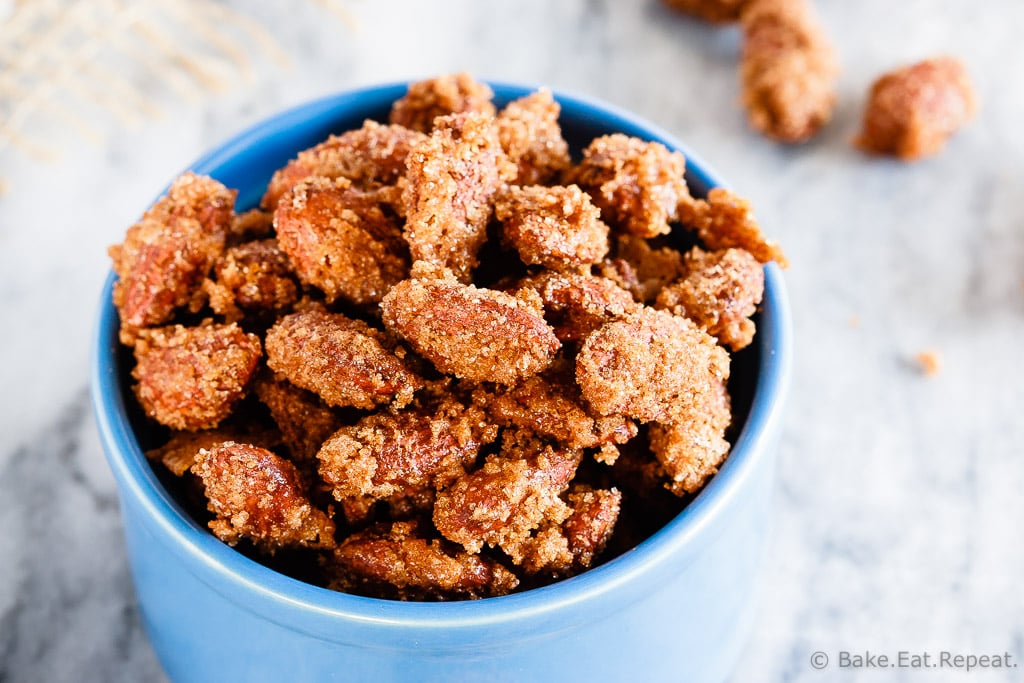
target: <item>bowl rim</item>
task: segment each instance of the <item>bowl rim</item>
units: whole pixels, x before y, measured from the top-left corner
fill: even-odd
[[[272,619],[295,625],[314,614],[327,623],[343,620],[377,628],[460,630],[505,624],[534,622],[639,583],[637,578],[686,551],[696,552],[712,535],[755,472],[757,462],[769,455],[780,427],[791,374],[792,336],[789,303],[780,269],[771,262],[765,267],[765,292],[756,340],[760,352],[753,398],[744,426],[720,471],[676,517],[631,550],[575,577],[507,596],[452,602],[405,602],[363,597],[329,590],[280,574],[227,546],[190,518],[161,485],[132,432],[118,378],[118,315],[110,299],[116,275],[110,271],[101,294],[100,310],[92,341],[90,392],[101,441],[122,498],[127,496],[146,513],[146,523],[160,532],[162,542],[172,544],[187,556],[194,573],[235,603],[251,607],[249,595],[259,595]],[[288,108],[245,129],[191,164],[188,169],[206,173],[254,146],[262,145],[274,135],[348,105],[355,111],[369,109],[367,102],[404,95],[408,81],[347,90]],[[724,186],[706,163],[668,132],[638,116],[599,100],[550,88],[562,108],[562,117],[591,119],[605,126],[657,141],[684,154],[688,181],[696,180],[706,189]],[[499,103],[535,91],[538,86],[488,81]]]

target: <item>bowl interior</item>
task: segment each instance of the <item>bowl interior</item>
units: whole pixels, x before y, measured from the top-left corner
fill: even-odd
[[[778,421],[789,372],[789,324],[787,303],[779,270],[771,263],[766,270],[766,298],[756,318],[758,329],[755,344],[733,355],[730,389],[733,396],[733,451],[719,472],[679,514],[632,550],[571,579],[507,596],[454,603],[402,603],[337,593],[282,575],[224,545],[193,520],[169,492],[143,456],[147,427],[130,391],[130,354],[117,343],[118,318],[110,298],[113,274],[104,290],[95,346],[92,391],[102,437],[122,494],[136,498],[165,536],[229,586],[299,610],[350,618],[452,626],[512,618],[593,598],[625,585],[687,544],[697,553],[702,538],[711,534],[717,516],[726,515],[729,502],[756,458],[763,457],[770,428]],[[300,151],[334,134],[360,127],[364,119],[386,120],[391,103],[405,92],[407,84],[400,83],[337,95],[294,108],[251,128],[195,162],[190,169],[212,176],[239,192],[238,210],[256,206],[272,174]],[[622,111],[575,96],[555,93],[562,107],[562,130],[575,153],[595,137],[616,131],[658,142],[683,152],[687,159],[687,180],[695,197],[720,184],[694,154],[661,130]],[[526,86],[493,84],[498,107],[537,88]]]

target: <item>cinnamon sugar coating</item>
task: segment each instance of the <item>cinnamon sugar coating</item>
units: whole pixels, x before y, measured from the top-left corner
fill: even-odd
[[[545,321],[536,303],[501,292],[462,284],[453,279],[413,277],[396,285],[381,302],[382,319],[388,329],[409,343],[416,352],[433,363],[438,370],[461,378],[510,384],[539,372],[549,365],[561,344]]]
[[[481,410],[471,405],[468,409],[450,397],[431,410],[409,410],[369,415],[354,425],[341,428],[326,441],[318,453],[320,475],[339,501],[364,496],[381,499],[421,486],[437,488],[446,486],[463,474],[474,462],[481,447],[495,440],[497,429],[487,423]]]
[[[214,278],[205,281],[203,287],[209,297],[209,304],[212,310],[229,321],[240,321],[249,313],[258,316],[271,315],[288,310],[298,299],[299,291],[291,261],[279,247],[274,238],[246,242],[227,249],[216,262],[213,269]]]
[[[730,399],[724,380],[716,381],[712,380],[676,404],[674,414],[667,422],[651,424],[649,431],[650,448],[659,462],[659,474],[667,480],[664,486],[678,496],[698,492],[715,472],[728,455],[730,445],[723,436],[731,421]]]
[[[486,240],[486,228],[492,214],[494,197],[502,185],[516,173],[501,147],[494,118],[478,113],[448,115],[437,120],[435,129],[427,139],[414,147],[408,158],[407,183],[403,195],[406,217],[404,233],[412,259],[451,269],[462,282],[469,282],[472,270],[477,264],[477,253]]]
[[[512,183],[525,186],[549,184],[570,167],[571,163],[568,146],[562,135],[558,121],[560,106],[554,99],[550,91],[544,88],[510,103],[497,115],[497,123],[501,145],[510,160],[518,168]]]
[[[456,480],[451,486],[438,493],[432,521],[445,538],[462,545],[469,553],[477,553],[484,545],[501,547],[518,564],[522,559],[519,547],[543,521],[558,525],[572,513],[558,496],[568,485],[580,460],[579,452],[554,448],[528,439],[506,436],[500,454],[489,456],[481,468]]]
[[[659,310],[644,308],[635,318],[608,323],[589,336],[576,359],[576,377],[584,397],[592,409],[603,415],[624,415],[642,422],[668,420],[686,396],[705,391],[710,386],[727,379],[729,374],[729,356],[710,336],[689,320]]]
[[[341,298],[356,304],[378,303],[391,286],[407,276],[409,264],[400,229],[395,219],[384,213],[375,198],[353,187],[348,180],[341,178],[334,180],[317,177],[297,184],[284,194],[276,209],[274,220],[280,247],[290,257],[300,280],[324,291],[328,302]]]
[[[705,247],[714,251],[731,248],[740,248],[750,253],[761,263],[774,261],[784,268],[788,266],[788,261],[778,244],[766,238],[754,216],[750,203],[730,190],[723,188],[714,188],[709,192],[706,200],[700,199],[681,202],[679,207],[680,221],[687,227],[695,231]]]
[[[330,137],[325,141],[299,153],[296,158],[274,173],[261,203],[264,209],[274,211],[281,197],[299,182],[312,177],[343,178],[351,180],[355,186],[365,189],[397,185],[405,175],[406,159],[412,147],[424,140],[424,134],[400,125],[384,125],[367,119],[361,128]]]
[[[815,16],[808,0],[747,0],[743,6],[740,19],[743,32],[743,47],[741,61],[742,100],[751,126],[766,136],[782,142],[797,143],[806,141],[830,120],[835,101],[835,83],[838,72],[832,48]]]
[[[624,444],[636,435],[637,429],[632,421],[621,416],[593,417],[583,408],[578,388],[571,377],[531,377],[512,387],[479,386],[472,393],[473,403],[485,410],[489,418],[499,425],[552,440],[569,449],[609,448],[609,455],[616,444]]]
[[[676,11],[694,16],[713,23],[730,23],[738,20],[743,6],[748,0],[662,0],[663,4]]]
[[[523,262],[529,265],[540,265],[558,271],[577,270],[583,266],[599,262],[608,251],[608,226],[601,221],[600,212],[591,202],[589,196],[576,185],[548,187],[534,185],[527,187],[513,186],[496,201],[495,216],[503,223],[504,235],[518,252]]]
[[[351,319],[341,314],[333,314],[314,309],[285,316],[267,332],[265,341],[268,366],[297,386],[318,394],[329,406],[348,406],[370,409],[382,404],[392,403],[398,407],[406,405],[412,400],[413,393],[422,385],[422,380],[407,369],[399,356],[382,345],[383,334],[360,321]]]
[[[543,271],[537,275],[524,278],[516,283],[520,287],[527,287],[538,293],[543,304],[545,318],[552,327],[557,338],[563,342],[583,341],[588,335],[606,322],[628,316],[639,310],[640,306],[629,292],[610,279],[577,273],[559,273],[551,271]]]
[[[282,548],[299,547],[333,549],[335,527],[328,515],[314,507],[303,491],[300,476],[294,465],[265,449],[248,444],[227,442],[210,449],[201,449],[191,470],[203,481],[210,511],[217,516],[209,525],[214,534],[229,545],[234,545],[243,539],[250,540],[262,553],[273,554]]]
[[[751,318],[762,298],[764,289],[764,275],[762,265],[748,252],[741,249],[727,249],[708,253],[695,246],[685,257],[686,274],[682,279],[662,290],[657,297],[656,307],[690,319],[733,351],[737,351],[751,344],[755,333],[755,326]]]
[[[333,554],[331,588],[358,594],[404,600],[484,598],[507,594],[518,586],[519,580],[512,572],[493,560],[454,549],[441,539],[427,537],[417,522],[399,521],[389,525],[383,524],[353,535],[340,544]]]
[[[131,375],[136,381],[133,389],[146,414],[162,424],[181,430],[197,430],[213,428],[228,416],[235,403],[244,395],[247,383],[254,373],[261,355],[261,345],[258,337],[246,333],[234,323],[225,325],[203,325],[195,327],[173,326],[143,330],[136,341],[134,351],[136,363]]]
[[[600,208],[603,219],[614,228],[641,237],[650,237],[669,233],[669,223],[676,219],[677,204],[690,195],[684,179],[685,159],[681,153],[668,150],[664,145],[620,134],[611,134],[594,139],[583,152],[583,161],[568,173],[569,178],[590,194],[594,204]]]
[[[477,113],[492,118],[496,111],[492,102],[493,92],[488,85],[476,81],[467,73],[444,75],[410,84],[406,95],[393,103],[389,119],[390,123],[401,125],[413,130],[429,133],[435,125],[435,118],[446,115],[467,112]]]
[[[863,118],[862,130],[856,142],[859,147],[868,152],[891,155],[907,161],[938,153],[944,146],[949,137],[974,116],[977,107],[974,92],[968,74],[960,62],[950,57],[940,57],[919,62],[890,72],[882,76],[872,85]]]
[[[646,239],[629,235],[619,235],[614,244],[613,256],[601,263],[597,270],[602,276],[615,282],[618,286],[631,292],[637,301],[647,303],[653,302],[662,288],[682,275],[684,271],[682,254],[678,250],[668,247],[653,248]],[[685,200],[680,204],[687,207],[692,200]]]
[[[231,224],[236,193],[211,178],[185,173],[173,182],[167,194],[155,203],[127,232],[123,244],[111,246],[108,251],[119,279],[114,285],[113,300],[119,312],[123,328],[135,329],[158,325],[169,321],[176,309],[193,304],[205,277],[224,247],[227,232]],[[129,344],[129,334],[122,340]]]
[[[257,397],[268,409],[281,434],[282,440],[293,460],[302,463],[312,462],[322,445],[342,424],[336,413],[330,408],[313,392],[297,387],[283,377],[265,371],[253,381],[253,390]]]
[[[621,495],[616,489],[606,490],[594,490],[586,486],[574,486],[566,496],[570,514],[561,524],[546,525],[520,544],[518,548],[521,559],[519,563],[528,574],[544,573],[556,577],[570,575],[591,567],[595,558],[604,548],[613,533],[621,505]]]

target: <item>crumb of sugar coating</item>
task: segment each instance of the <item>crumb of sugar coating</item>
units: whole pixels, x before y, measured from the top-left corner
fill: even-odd
[[[657,297],[656,307],[688,318],[717,338],[720,344],[736,352],[752,343],[756,327],[751,318],[762,298],[764,289],[764,275],[762,266],[748,251],[734,248],[710,252],[694,247],[684,258],[686,273],[683,278],[663,289]]]
[[[743,33],[743,46],[741,61],[742,100],[752,127],[768,137],[787,143],[805,142],[830,120],[835,101],[835,83],[838,71],[833,50],[815,16],[808,0],[748,0],[743,6],[740,19]]]
[[[255,371],[261,355],[261,345],[258,337],[244,332],[237,324],[214,324],[186,327],[179,325],[142,330],[133,348],[136,364],[131,376],[136,380],[133,390],[148,415],[162,424],[176,429],[196,430],[213,428],[227,417],[235,403],[243,397],[247,384]]]
[[[399,356],[382,345],[383,333],[361,322],[342,315],[312,309],[283,317],[266,334],[267,366],[297,386],[317,393],[328,405],[339,407],[351,406],[368,410],[378,405],[391,403],[398,407],[408,405],[415,391],[422,386],[422,380],[407,369]]]
[[[941,370],[941,356],[936,350],[926,350],[915,354],[914,360],[921,374],[927,377],[933,377],[939,374]]]
[[[439,278],[421,279],[415,277],[395,285],[381,303],[383,322],[388,329],[409,343],[414,350],[432,363],[442,372],[466,379],[510,384],[540,372],[550,364],[560,344],[535,303],[501,292],[462,284],[455,280]]]
[[[265,449],[249,444],[227,442],[213,448],[200,450],[192,470],[203,482],[209,510],[217,516],[209,525],[214,534],[229,545],[235,545],[243,538],[249,540],[261,551],[271,555],[284,548],[303,547],[322,549],[333,549],[335,527],[328,515],[314,507],[304,492],[300,475],[293,464]]]
[[[943,149],[949,137],[972,118],[977,108],[974,91],[966,71],[960,62],[950,57],[940,57],[919,62],[883,75],[872,85],[863,118],[862,131],[856,141],[857,146],[868,152],[892,155],[906,161],[936,154]]]
[[[441,75],[435,78],[412,83],[409,87],[406,95],[393,103],[389,119],[390,123],[401,125],[413,130],[428,133],[434,128],[436,117],[465,112],[473,112],[494,118],[496,110],[492,102],[493,92],[488,85],[476,81],[467,73]]]

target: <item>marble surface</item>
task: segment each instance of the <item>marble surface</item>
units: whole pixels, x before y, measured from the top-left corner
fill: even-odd
[[[1024,2],[949,0],[821,0],[817,4],[844,66],[835,121],[814,142],[798,148],[782,148],[750,132],[737,105],[737,34],[670,15],[653,0],[520,0],[513,2],[343,1],[352,22],[328,18],[314,5],[235,1],[234,6],[272,27],[292,58],[291,69],[258,63],[255,80],[222,93],[171,105],[160,120],[114,134],[103,146],[69,141],[60,160],[46,165],[6,152],[0,161],[8,192],[0,198],[0,402],[0,681],[160,681],[164,678],[141,630],[126,564],[114,483],[105,464],[87,400],[88,341],[102,281],[109,266],[105,252],[167,181],[204,150],[275,110],[346,87],[465,69],[490,79],[541,83],[601,98],[644,115],[688,143],[753,203],[763,224],[784,246],[793,264],[786,276],[793,305],[797,347],[790,408],[780,451],[774,530],[762,577],[756,632],[738,665],[732,681],[1020,681],[1024,671],[856,670],[835,668],[840,651],[1008,653],[1024,663],[1024,366],[1017,357],[1024,334],[1024,136],[1021,132]],[[941,156],[910,166],[864,157],[850,146],[868,84],[885,68],[947,51],[963,58],[974,78],[983,108]],[[938,352],[942,371],[928,378],[915,366],[914,355],[926,349]],[[834,660],[824,673],[809,665],[816,650]]]

